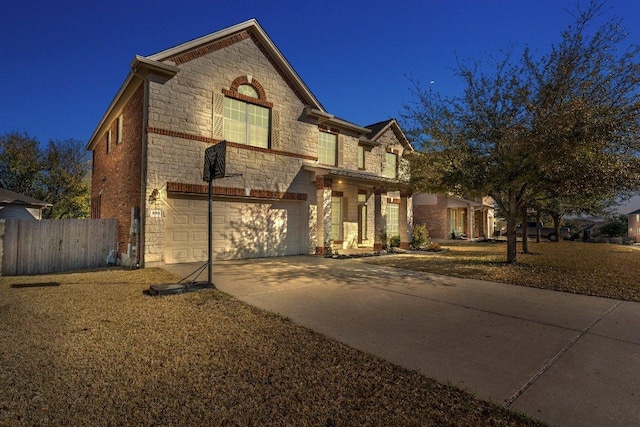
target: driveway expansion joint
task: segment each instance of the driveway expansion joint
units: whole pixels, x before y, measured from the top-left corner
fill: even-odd
[[[508,408],[539,378],[549,369],[572,347],[597,324],[600,322],[622,304],[622,300],[617,300],[615,304],[610,307],[605,313],[601,315],[577,335],[562,349],[541,368],[537,373],[514,394],[510,398],[505,400],[504,407]]]

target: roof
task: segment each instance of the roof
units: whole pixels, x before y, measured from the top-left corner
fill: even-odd
[[[26,207],[35,207],[42,208],[51,207],[52,204],[32,198],[28,196],[17,193],[13,191],[2,188],[0,188],[0,205],[22,205]]]
[[[319,122],[323,124],[327,124],[341,128],[350,130],[360,134],[365,134],[369,132],[369,129],[355,124],[353,123],[335,116],[324,111],[309,107],[305,108],[305,113],[307,116],[319,119]]]
[[[351,170],[328,166],[312,164],[304,164],[302,169],[314,172],[318,176],[326,175],[341,178],[348,178],[365,184],[374,185],[390,186],[393,188],[399,189],[404,188],[405,183],[397,178],[391,178],[385,177],[368,172]]]
[[[305,104],[318,111],[325,112],[324,108],[295,71],[291,65],[262,28],[256,19],[251,19],[246,21],[148,56],[136,55],[131,64],[131,69],[123,84],[109,106],[87,144],[87,149],[93,149],[98,140],[106,131],[106,127],[114,119],[115,115],[144,80],[150,75],[158,76],[167,80],[172,78],[181,70],[174,60],[180,55],[191,54],[197,55],[207,51],[207,46],[221,39],[227,39],[244,31],[248,31],[252,38],[271,61],[283,77],[301,98]]]
[[[631,215],[640,214],[640,209],[636,210],[632,212],[631,212],[627,215]]]
[[[367,127],[363,127],[328,113],[295,71],[291,65],[262,28],[256,19],[251,19],[207,35],[178,45],[148,56],[136,55],[130,65],[129,73],[104,114],[85,147],[92,150],[126,103],[145,79],[150,78],[167,82],[180,72],[180,64],[199,56],[205,55],[212,50],[214,46],[232,42],[240,36],[248,34],[306,106],[306,114],[324,123],[361,134],[361,142],[374,146],[379,144],[375,140],[390,128],[404,147],[412,151],[414,150],[395,119],[386,120]]]
[[[392,130],[400,142],[403,146],[413,152],[413,148],[410,143],[408,139],[400,127],[396,120],[394,118],[386,120],[366,126],[366,128],[370,129],[370,133],[365,137],[370,140],[374,141],[384,134],[388,129]]]

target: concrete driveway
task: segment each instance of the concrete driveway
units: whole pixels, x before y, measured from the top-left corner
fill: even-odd
[[[450,383],[472,392],[479,397],[526,413],[555,425],[595,426],[636,425],[640,422],[640,304],[467,279],[460,279],[370,265],[360,259],[334,260],[308,256],[214,262],[213,281],[219,289],[255,306],[287,317],[299,324],[367,352],[445,383]],[[202,264],[166,265],[168,270],[184,277]],[[206,270],[200,278],[206,280]]]

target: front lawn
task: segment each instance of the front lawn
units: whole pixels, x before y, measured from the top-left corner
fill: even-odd
[[[161,269],[136,270],[109,270],[26,277],[0,277],[0,426],[77,426],[82,425],[169,426],[268,425],[325,426],[381,426],[466,425],[517,426],[542,425],[524,416],[479,399],[453,386],[445,385],[352,348],[297,325],[281,317],[256,309],[216,290],[162,297],[148,297],[141,292],[152,284],[173,282],[177,279]]]
[[[417,255],[397,255],[386,257],[366,258],[367,262],[393,267],[453,276],[478,279],[553,290],[640,302],[640,274],[638,268],[640,261],[640,248],[610,244],[598,244],[566,241],[557,243],[547,242],[529,242],[530,255],[521,253],[521,243],[518,243],[518,263],[513,265],[506,263],[506,243],[458,242],[450,245],[444,244],[447,250],[435,253],[421,253]]]

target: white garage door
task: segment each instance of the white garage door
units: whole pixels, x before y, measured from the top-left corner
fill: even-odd
[[[246,202],[213,200],[213,251],[214,259],[233,259],[293,255],[302,254],[302,239],[304,235],[302,215],[303,203],[290,201],[272,202]],[[169,198],[166,219],[165,246],[165,262],[170,263],[206,261],[207,257],[208,201],[202,198]]]

